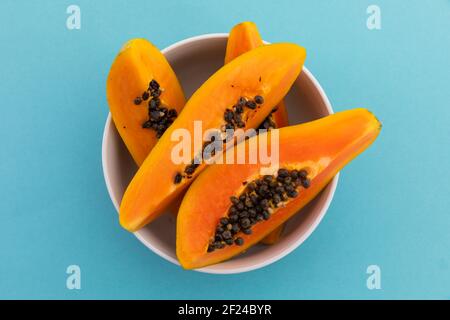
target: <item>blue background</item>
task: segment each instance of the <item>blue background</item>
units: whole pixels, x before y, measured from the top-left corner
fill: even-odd
[[[450,61],[450,1],[280,1],[167,1],[2,1],[0,5],[0,95],[1,99],[0,150],[0,298],[323,298],[450,298]],[[132,37],[145,37],[161,48],[184,38],[204,33],[227,32],[235,23],[250,19],[257,23],[264,38],[272,42],[289,41],[301,44],[308,49],[307,66],[323,85],[336,111],[362,106],[370,108],[384,123],[380,137],[371,148],[343,171],[334,200],[323,222],[308,240],[290,255],[269,267],[241,275],[221,276],[185,271],[156,256],[120,227],[104,183],[101,164],[101,137],[108,110],[105,97],[105,80],[111,63],[122,44]],[[368,290],[366,286],[366,267],[371,264],[380,265],[382,272],[382,290]],[[82,290],[66,290],[66,267],[71,264],[81,265]],[[371,4],[380,5],[383,29],[371,31],[366,28],[366,7]],[[73,3],[81,7],[81,30],[66,29],[66,7]]]

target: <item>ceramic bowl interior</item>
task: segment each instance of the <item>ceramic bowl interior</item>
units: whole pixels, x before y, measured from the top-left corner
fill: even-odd
[[[312,233],[323,217],[331,201],[337,185],[338,177],[337,175],[318,196],[297,214],[287,222],[281,240],[273,245],[256,245],[243,254],[228,261],[201,269],[197,271],[212,273],[237,273],[253,270],[275,262],[296,248]],[[196,37],[181,41],[167,48],[163,52],[173,67],[188,97],[223,64],[227,39],[228,34],[211,34]],[[102,157],[105,180],[111,198],[117,210],[127,185],[137,169],[131,157],[116,130],[109,115],[104,129]],[[296,124],[320,118],[333,113],[332,108],[324,92],[317,81],[305,66],[299,77],[295,82],[285,100],[288,110],[290,124]],[[135,233],[136,237],[145,245],[157,254],[173,263],[178,264],[175,252],[175,225],[176,219],[173,213],[168,212],[149,225]]]

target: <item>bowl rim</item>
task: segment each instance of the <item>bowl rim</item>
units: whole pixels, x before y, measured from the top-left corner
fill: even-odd
[[[233,274],[242,273],[262,268],[271,264],[281,259],[290,253],[302,244],[312,233],[320,223],[328,210],[336,190],[339,178],[339,173],[337,173],[327,186],[327,194],[324,202],[317,217],[306,231],[298,239],[275,255],[261,262],[245,266],[238,267],[230,269],[217,269],[214,265],[192,270],[199,272],[213,274]],[[102,139],[102,163],[103,175],[109,196],[118,214],[119,212],[119,204],[113,195],[109,173],[108,164],[106,160],[107,156],[107,146],[108,132],[110,132],[110,128],[113,124],[111,115],[109,111],[105,124]],[[228,39],[229,33],[208,33],[187,38],[174,43],[160,51],[164,54],[186,44],[207,39]],[[320,95],[330,115],[334,113],[332,106],[325,92],[319,82],[307,68],[303,65],[302,72],[309,78]],[[176,265],[180,266],[178,260],[168,255],[145,239],[141,231],[132,232],[137,239],[149,249],[166,260]],[[264,41],[267,45],[269,42]]]

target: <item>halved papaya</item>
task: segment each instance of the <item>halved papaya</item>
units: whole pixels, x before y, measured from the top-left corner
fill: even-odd
[[[374,115],[365,109],[356,109],[342,112],[304,124],[272,130],[254,137],[225,152],[225,157],[243,145],[247,148],[255,139],[267,138],[269,146],[273,143],[279,143],[279,166],[265,166],[260,163],[250,164],[214,164],[208,167],[194,182],[188,190],[181,204],[177,219],[177,256],[182,266],[187,269],[199,268],[226,260],[242,252],[258,242],[282,224],[315,197],[326,185],[345,165],[368,147],[378,136],[381,125]],[[262,218],[253,219],[249,212],[251,208],[256,208],[260,205]],[[280,195],[282,201],[275,201],[275,195]],[[232,219],[236,214],[238,219]]]
[[[187,188],[191,182],[206,165],[195,160],[203,153],[204,145],[196,139],[196,125],[201,124],[200,140],[204,132],[213,130],[221,132],[235,126],[243,129],[256,128],[286,94],[301,71],[306,54],[304,48],[294,44],[283,43],[270,45],[258,48],[240,56],[221,68],[204,83],[191,97],[176,120],[167,130],[139,169],[126,190],[120,208],[120,223],[126,230],[135,231],[158,217],[173,199]],[[187,132],[188,138],[192,138],[188,145],[190,150],[183,154],[189,161],[180,162],[173,159],[173,153],[181,143],[176,136]]]
[[[137,165],[141,165],[162,134],[175,118],[185,104],[185,97],[179,82],[173,70],[164,56],[158,49],[145,39],[134,39],[127,42],[122,48],[112,64],[107,80],[107,99],[113,121],[120,135]]]
[[[251,22],[242,22],[233,27],[228,37],[225,60],[225,64],[242,54],[258,47],[264,45],[258,29],[255,23]],[[261,129],[281,128],[288,125],[288,116],[286,106],[282,100],[274,109],[272,113],[266,117],[260,126]],[[265,244],[274,244],[280,239],[283,228],[281,225],[279,228],[275,230],[261,241]]]

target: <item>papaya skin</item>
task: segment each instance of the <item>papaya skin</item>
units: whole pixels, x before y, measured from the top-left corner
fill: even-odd
[[[225,64],[242,54],[256,48],[264,45],[258,29],[255,23],[246,21],[248,22],[243,22],[234,26],[230,32],[227,44],[225,60]],[[286,107],[283,100],[275,107],[276,111],[271,114],[271,116],[277,128],[280,128],[288,125],[288,116]],[[281,237],[283,226],[281,226],[261,241],[265,244],[275,244]]]
[[[140,166],[158,141],[155,130],[142,128],[142,124],[148,119],[147,101],[143,101],[140,105],[134,105],[134,99],[141,96],[148,87],[150,81],[154,79],[165,89],[160,98],[163,104],[180,112],[185,103],[185,97],[180,84],[173,70],[164,56],[158,49],[145,39],[132,39],[123,46],[112,65],[107,79],[106,90],[107,100],[114,123],[122,139],[137,165]]]
[[[243,181],[251,181],[260,176],[260,171],[263,166],[259,164],[215,164],[210,166],[196,179],[187,192],[180,207],[177,219],[177,255],[181,265],[187,269],[194,269],[217,263],[231,258],[259,242],[270,233],[281,225],[314,198],[342,168],[370,145],[380,133],[381,125],[374,115],[365,109],[355,109],[350,111],[340,112],[309,123],[268,131],[269,144],[273,142],[269,139],[276,130],[279,134],[279,167],[290,169],[307,169],[311,183],[309,188],[299,190],[299,195],[274,211],[269,219],[253,225],[251,235],[238,234],[245,240],[243,246],[233,245],[207,253],[207,247],[219,220],[226,215],[230,205],[229,196],[241,194],[243,187]],[[248,144],[253,139],[260,139],[261,134],[242,143]],[[266,171],[272,169],[275,173],[277,168],[265,168]]]
[[[234,26],[230,32],[227,43],[225,58],[225,64],[228,63],[237,57],[247,52],[259,47],[263,45],[263,41],[261,37],[258,29],[255,23],[251,22],[243,22]]]
[[[282,233],[284,229],[284,224],[282,224],[282,225],[275,229],[265,237],[261,240],[261,243],[267,245],[272,245],[278,242],[280,239],[282,235]]]
[[[191,97],[175,121],[162,136],[157,144],[139,169],[126,190],[119,211],[120,224],[129,231],[136,231],[159,216],[174,198],[185,190],[193,180],[205,167],[204,162],[197,168],[190,179],[184,178],[179,184],[174,184],[174,178],[177,173],[185,171],[186,163],[175,164],[172,159],[171,154],[175,146],[179,145],[181,141],[172,141],[172,133],[181,129],[189,131],[190,137],[194,137],[194,121],[201,121],[203,132],[210,129],[219,129],[225,124],[223,119],[225,110],[235,104],[240,97],[253,97],[259,94],[264,96],[264,103],[257,109],[251,110],[244,129],[256,128],[286,94],[301,71],[306,55],[305,49],[295,44],[281,43],[261,47],[244,54],[224,66],[208,79]],[[195,138],[191,138],[191,159],[201,151],[201,146],[194,145]]]

